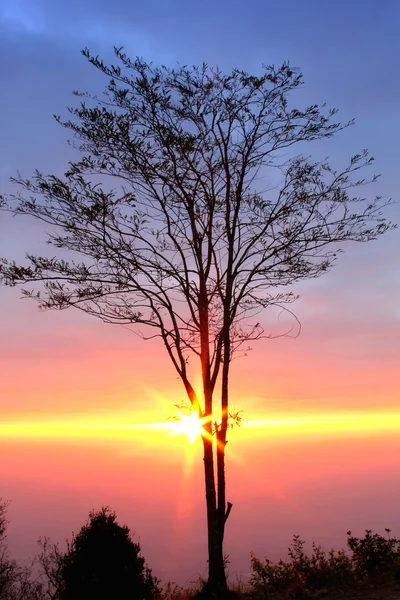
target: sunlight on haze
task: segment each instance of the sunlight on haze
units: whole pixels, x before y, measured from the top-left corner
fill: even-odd
[[[177,413],[178,420],[155,423],[141,423],[127,422],[130,416],[113,415],[97,417],[93,415],[91,418],[79,416],[64,418],[49,418],[45,420],[9,420],[0,422],[0,438],[61,439],[71,438],[84,439],[128,439],[134,436],[153,444],[163,444],[172,442],[171,436],[185,435],[191,445],[204,434],[205,419],[199,419],[194,412],[187,416]],[[243,434],[243,438],[254,437],[260,434],[269,436],[288,437],[293,435],[310,436],[328,433],[338,434],[345,433],[365,433],[400,430],[400,413],[381,413],[369,412],[345,413],[299,415],[292,417],[283,416],[271,419],[243,419],[243,426],[237,434]]]

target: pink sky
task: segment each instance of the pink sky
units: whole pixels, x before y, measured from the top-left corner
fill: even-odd
[[[248,577],[250,551],[275,558],[284,555],[294,533],[328,546],[344,547],[348,528],[359,535],[368,527],[383,532],[386,526],[399,535],[398,498],[400,490],[398,372],[400,353],[400,329],[398,305],[392,300],[399,295],[399,278],[393,267],[392,247],[397,231],[385,243],[355,248],[327,277],[304,285],[295,311],[302,323],[302,333],[298,339],[281,338],[259,342],[249,356],[233,362],[231,402],[244,412],[245,421],[260,419],[318,419],[311,426],[246,429],[235,431],[228,446],[228,499],[235,504],[227,528],[226,551],[230,556],[230,575]],[[61,543],[84,523],[90,510],[109,504],[138,535],[148,562],[160,578],[185,583],[206,572],[205,516],[201,453],[198,445],[190,470],[187,465],[188,441],[183,437],[170,438],[160,431],[123,433],[76,435],[58,429],[62,424],[131,423],[155,423],[174,413],[173,404],[184,398],[183,389],[158,342],[144,342],[124,327],[108,326],[73,311],[40,313],[34,302],[19,300],[19,290],[2,288],[1,295],[0,376],[1,380],[0,413],[1,497],[11,500],[9,542],[14,555],[22,559],[35,554],[37,537],[46,535]],[[339,425],[329,432],[317,421],[325,416],[339,419]],[[18,234],[16,219],[7,228],[7,237]],[[53,438],[42,432],[45,423],[54,424]],[[363,415],[376,414],[363,430]]]
[[[174,411],[173,403],[183,398],[182,388],[158,343],[141,341],[125,328],[107,326],[76,313],[38,313],[34,303],[18,300],[18,290],[2,290],[3,304],[13,315],[12,322],[3,312],[0,349],[2,390],[1,455],[6,457],[0,468],[3,497],[11,500],[9,542],[18,557],[34,555],[36,538],[44,534],[61,543],[82,525],[91,509],[108,503],[117,511],[118,517],[138,533],[147,560],[162,580],[173,579],[182,583],[205,572],[205,518],[201,450],[197,444],[191,469],[187,464],[188,441],[182,437],[171,438],[158,431],[89,435],[57,433],[58,423],[149,423],[162,421]],[[398,530],[398,496],[400,489],[398,383],[399,325],[383,308],[368,316],[368,297],[352,306],[353,291],[367,285],[365,274],[355,272],[351,285],[331,302],[335,283],[347,278],[350,267],[341,266],[322,282],[310,284],[297,306],[304,330],[298,339],[282,338],[260,342],[249,356],[235,361],[231,398],[237,408],[243,408],[245,420],[309,418],[344,415],[331,432],[318,424],[296,428],[244,428],[233,433],[228,449],[228,497],[234,504],[227,532],[226,551],[230,555],[232,576],[249,574],[249,551],[278,557],[284,554],[294,532],[309,540],[339,547],[344,546],[348,528],[360,535],[365,528]],[[389,416],[362,428],[362,416],[372,413]],[[47,422],[54,423],[54,437],[46,438],[39,426]],[[384,300],[384,293],[373,291],[379,303]],[[18,425],[30,424],[32,429],[18,430]],[[14,435],[4,435],[14,423]]]
[[[196,453],[193,472],[185,472],[185,444],[158,444],[150,447],[134,438],[130,441],[106,443],[100,441],[88,443],[3,441],[0,445],[1,455],[7,457],[1,469],[2,495],[11,499],[9,538],[11,548],[18,557],[26,557],[35,553],[35,539],[46,534],[61,543],[83,524],[90,509],[109,504],[116,510],[119,518],[137,532],[146,558],[156,574],[164,580],[189,581],[204,573],[206,540],[200,448]],[[293,441],[279,437],[273,442],[264,438],[236,442],[228,468],[229,498],[234,504],[226,539],[226,551],[230,556],[230,576],[247,576],[249,572],[249,551],[261,557],[267,555],[277,559],[284,554],[293,534],[299,534],[309,542],[315,541],[327,547],[344,547],[348,528],[360,535],[367,527],[383,533],[386,526],[398,532],[398,498],[400,490],[399,434],[376,435],[371,433],[361,436],[338,435],[324,439],[300,438]]]

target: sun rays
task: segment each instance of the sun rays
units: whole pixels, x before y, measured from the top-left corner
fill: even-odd
[[[30,439],[115,439],[128,440],[134,438],[143,439],[152,444],[184,443],[192,446],[206,434],[204,426],[208,419],[199,419],[196,413],[192,412],[188,416],[178,413],[174,419],[151,423],[134,423],[130,414],[97,417],[77,416],[66,418],[62,416],[40,420],[1,420],[0,425],[0,438],[5,439],[21,438]],[[304,415],[290,418],[286,417],[271,419],[243,419],[243,437],[260,433],[266,435],[288,437],[292,435],[313,436],[323,433],[352,434],[386,431],[400,431],[400,412],[387,412],[377,413],[366,412],[362,413],[345,413]]]
[[[179,413],[177,414],[178,420],[174,424],[172,435],[186,435],[188,440],[190,444],[193,444],[199,437],[208,435],[203,426],[211,419],[207,418],[199,419],[196,413],[192,412],[189,416]]]

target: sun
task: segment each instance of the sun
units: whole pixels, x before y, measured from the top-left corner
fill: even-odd
[[[174,423],[173,428],[172,435],[178,435],[182,434],[186,435],[190,443],[193,444],[199,436],[203,436],[206,432],[203,427],[203,426],[207,419],[199,419],[196,413],[194,411],[188,416],[178,413],[177,416],[179,420],[178,422]]]

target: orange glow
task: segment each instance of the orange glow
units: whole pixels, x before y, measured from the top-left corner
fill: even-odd
[[[40,420],[9,420],[0,422],[0,438],[51,439],[110,439],[127,441],[140,438],[150,443],[159,444],[171,443],[171,436],[185,435],[191,444],[206,433],[203,427],[207,419],[198,419],[196,412],[186,416],[178,413],[179,422],[166,421],[157,423],[133,423],[130,415],[126,415],[92,416],[70,416],[66,419],[61,416]],[[306,436],[316,436],[323,434],[365,433],[400,430],[400,412],[371,412],[343,413],[336,412],[329,414],[313,414],[290,417],[285,415],[270,419],[243,419],[243,427],[231,433],[245,439],[250,435],[253,439],[258,430],[262,436],[288,438],[294,435]]]
[[[323,433],[357,433],[378,431],[393,431],[400,430],[400,413],[378,413],[377,412],[339,412],[328,414],[313,414],[287,418],[273,419],[242,420],[244,429],[255,429],[268,430],[270,434],[276,434],[285,436],[289,436],[292,432],[299,433],[303,435],[317,435]]]

